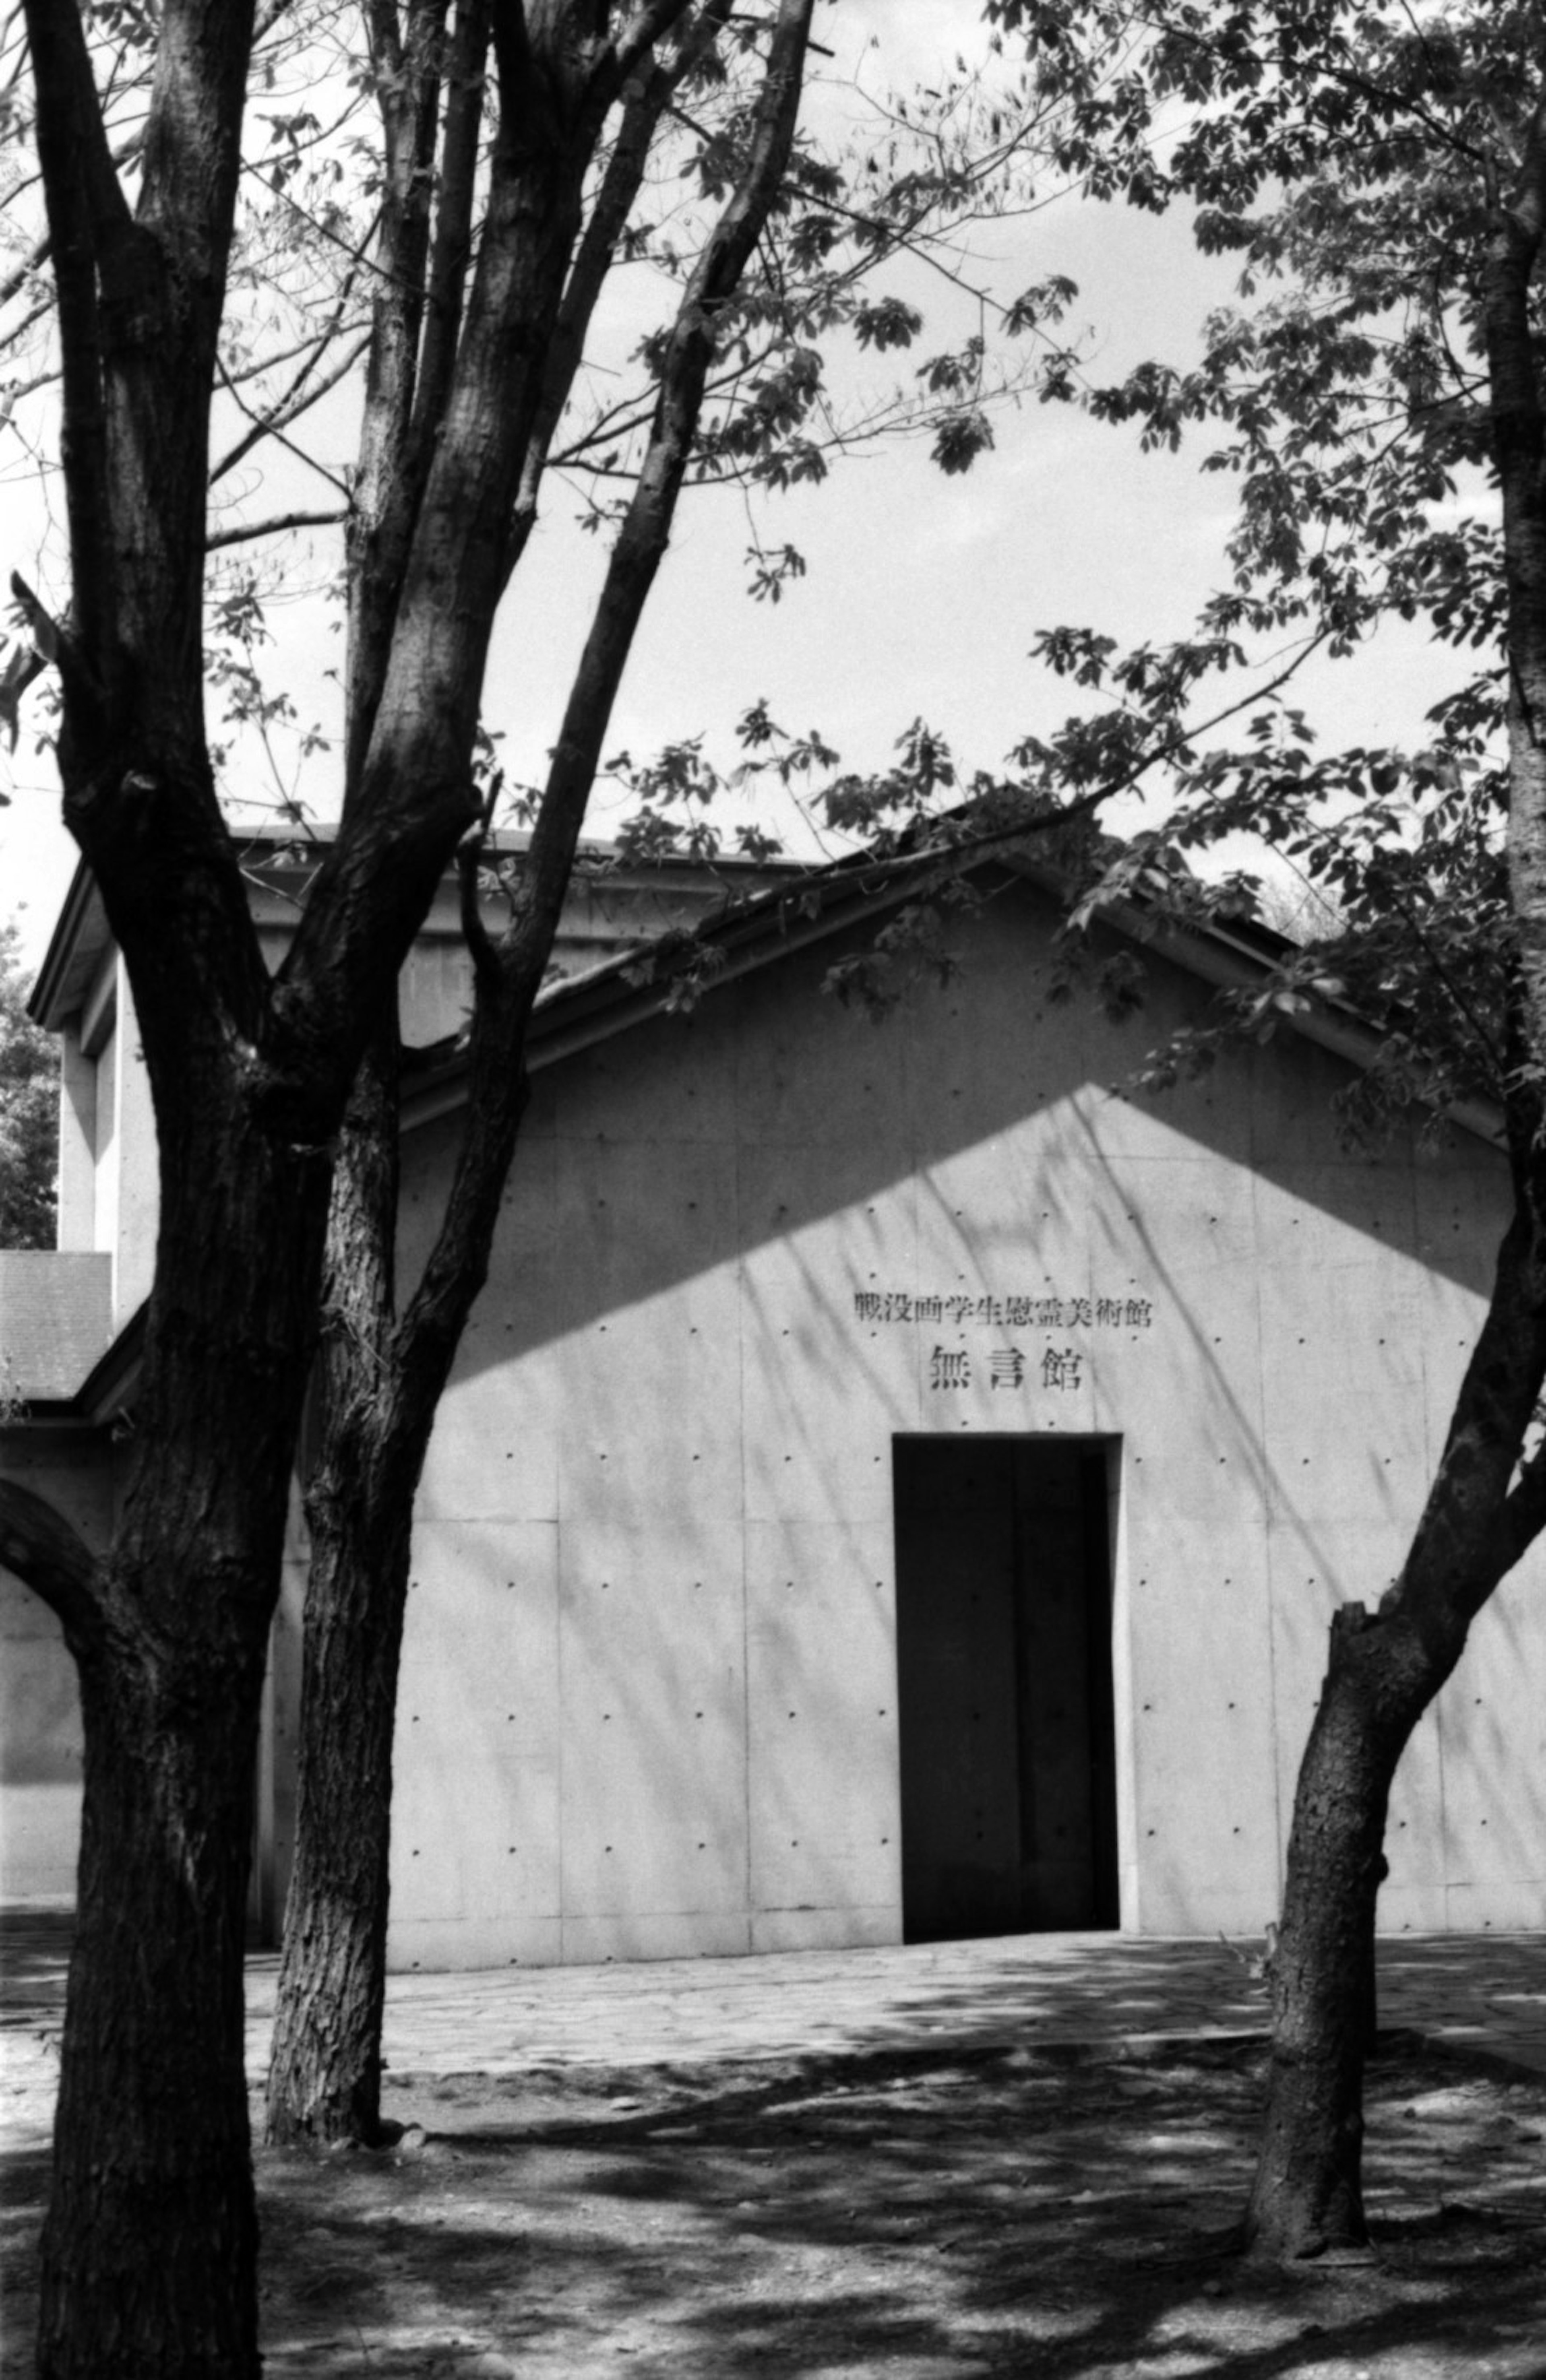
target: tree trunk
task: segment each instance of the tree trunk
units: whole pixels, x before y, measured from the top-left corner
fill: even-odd
[[[703,400],[719,311],[733,296],[785,177],[797,112],[812,0],[781,0],[744,175],[690,276],[661,371],[660,394],[642,465],[568,698],[509,923],[496,947],[478,911],[478,841],[460,846],[463,926],[473,959],[475,1001],[463,1139],[441,1228],[423,1274],[399,1321],[392,1276],[396,1209],[396,1031],[380,1036],[359,1073],[337,1160],[328,1256],[321,1436],[323,1453],[307,1500],[315,1536],[308,1585],[297,1858],[287,1906],[266,2128],[272,2140],[374,2136],[379,2127],[393,1717],[414,1500],[437,1404],[485,1274],[527,1095],[524,1037],[550,953],[622,671],[665,547]],[[539,464],[582,344],[602,274],[581,261],[568,288],[571,345],[547,379],[548,412],[538,431]],[[507,564],[530,519],[492,508],[489,518]],[[598,214],[621,229],[629,192],[609,173]],[[634,103],[652,124],[670,86],[655,78]],[[637,144],[622,173],[636,188],[648,142]],[[469,602],[464,565],[457,602]]]
[[[312,1546],[304,1615],[295,1863],[288,1891],[267,2100],[267,2136],[276,2143],[378,2138],[389,1869],[393,1737],[413,1502],[423,1449],[406,1458],[400,1483],[388,1434],[396,1402],[393,1343],[398,1161],[397,1080],[400,1050],[395,1009],[380,1025],[360,1065],[338,1145],[323,1273],[322,1342],[316,1386],[319,1457],[305,1497]]]
[[[78,1926],[68,1984],[52,2198],[43,2239],[39,2380],[243,2380],[260,2370],[255,2325],[257,2239],[243,2057],[242,1953],[264,1632],[257,1626],[238,1650],[185,1639],[158,1658],[138,1646],[128,1659],[80,1661],[86,1756]]]
[[[396,1317],[395,1263],[398,1182],[398,1044],[395,1019],[377,1035],[359,1071],[340,1142],[329,1223],[318,1402],[318,1459],[305,1499],[312,1542],[305,1609],[298,1759],[297,1854],[288,1890],[265,2119],[268,2139],[280,2144],[380,2138],[381,2034],[384,2001],[395,1713],[417,1489],[438,1404],[468,1315],[481,1285],[526,1096],[519,1037],[533,982],[525,977],[484,992],[474,1040],[482,1054],[468,1132],[474,1160],[459,1168],[455,1261],[448,1261],[444,1237],[404,1318]]]
[[[79,1671],[86,1759],[76,1933],[67,1990],[51,2199],[43,2234],[38,2369],[43,2380],[241,2380],[257,2374],[256,2234],[243,2047],[243,1950],[260,1712],[270,1618],[277,1597],[286,1492],[310,1357],[329,1171],[326,1157],[250,1132],[213,1075],[170,1133],[182,1161],[165,1166],[158,1266],[115,1550],[64,1600],[54,1595]],[[28,1574],[45,1596],[51,1584],[40,1561]]]
[[[332,1480],[307,1499],[313,1547],[306,1597],[296,1852],[287,1901],[272,2062],[267,2083],[267,2136],[278,2143],[353,2139],[368,2144],[380,2138],[381,2036],[384,1995],[396,1691],[410,1556],[412,1496],[379,1490],[373,1472]]]
[[[1247,2243],[1267,2255],[1293,2261],[1365,2245],[1367,2233],[1361,2187],[1363,2067],[1370,2034],[1376,1899],[1386,1870],[1382,1848],[1391,1781],[1413,1727],[1454,1664],[1426,1649],[1408,1624],[1369,1616],[1355,1603],[1333,1615],[1328,1674],[1298,1778],[1282,1918],[1272,1961],[1272,2037],[1268,2103],[1257,2170],[1246,2218]]]

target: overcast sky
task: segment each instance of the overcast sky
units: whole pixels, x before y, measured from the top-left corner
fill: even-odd
[[[743,499],[726,488],[689,490],[623,689],[609,748],[649,754],[668,740],[702,732],[715,758],[734,759],[733,722],[759,697],[791,731],[818,727],[852,769],[881,768],[907,722],[919,714],[949,736],[968,766],[997,767],[1016,737],[1074,708],[1070,689],[1044,680],[1028,656],[1035,630],[1060,622],[1087,622],[1130,640],[1182,632],[1209,589],[1222,582],[1231,482],[1199,473],[1202,444],[1175,455],[1141,455],[1135,434],[1093,423],[1071,408],[1033,404],[997,415],[995,446],[966,477],[943,478],[917,443],[838,460],[824,486],[763,500],[757,522],[763,542],[797,544],[810,569],[776,607],[749,600],[744,558],[750,538]],[[1230,294],[1227,271],[1194,256],[1184,223],[1090,205],[1065,195],[1022,221],[980,229],[966,268],[1004,297],[1054,271],[1080,285],[1070,323],[1087,334],[1091,377],[1111,378],[1144,355],[1180,353],[1208,307]],[[576,530],[577,502],[556,488],[496,633],[485,707],[513,778],[534,778],[554,735],[603,559],[599,541]],[[30,957],[40,955],[74,864],[48,759],[36,757],[26,728],[0,783],[14,798],[0,813],[0,915],[20,909]],[[981,43],[977,0],[841,0],[818,14],[820,37],[835,44],[883,26],[884,56],[857,44],[851,57],[869,89],[937,78],[940,58]],[[1415,639],[1321,677],[1316,702],[1331,731],[1415,743],[1433,691],[1431,657]],[[274,613],[274,669],[306,717],[326,718],[340,641],[314,602]],[[937,346],[963,334],[972,317],[940,282]],[[590,832],[604,836],[621,815],[616,795],[600,787]],[[351,451],[347,407],[328,426],[340,457]],[[20,490],[8,471],[7,518],[13,538],[20,523]],[[305,789],[325,811],[330,787],[323,762]],[[835,90],[820,103],[835,115],[860,103]]]

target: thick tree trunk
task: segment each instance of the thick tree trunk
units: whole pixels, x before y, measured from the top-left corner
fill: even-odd
[[[87,1753],[78,1925],[70,1972],[55,2138],[55,2172],[44,2238],[38,2374],[52,2380],[242,2380],[261,2370],[255,2329],[257,2236],[243,2066],[242,1948],[263,1645],[261,1628],[244,1651],[223,1658],[206,1645],[180,1643],[157,1658],[80,1665]]]
[[[308,1497],[313,1547],[306,1603],[296,1853],[287,1903],[276,2022],[267,2090],[267,2134],[274,2143],[374,2141],[380,2137],[381,2037],[384,1996],[396,1692],[410,1555],[412,1494],[377,1492],[376,1481],[356,1474]]]
[[[331,1205],[323,1294],[323,1338],[316,1386],[319,1455],[305,1497],[312,1546],[305,1605],[298,1742],[296,1856],[288,1891],[265,2120],[269,2138],[279,2143],[377,2139],[388,1903],[393,1735],[414,1498],[424,1447],[396,1444],[395,1247],[398,1187],[397,1031],[395,1013],[377,1030],[359,1070],[340,1139]]]
[[[1369,2042],[1376,1900],[1386,1868],[1382,1849],[1391,1782],[1413,1727],[1454,1665],[1455,1653],[1425,1647],[1415,1629],[1397,1619],[1370,1618],[1360,1605],[1348,1605],[1333,1615],[1328,1675],[1299,1775],[1289,1848],[1284,1908],[1272,1961],[1272,2043],[1266,2119],[1246,2223],[1248,2243],[1268,2256],[1292,2261],[1365,2245],[1368,2237],[1361,2188],[1363,2067]]]
[[[359,1073],[341,1140],[329,1226],[318,1402],[319,1454],[305,1499],[312,1542],[305,1609],[298,1760],[297,1853],[288,1891],[265,2120],[268,2139],[280,2144],[379,2139],[396,1698],[410,1562],[414,1501],[436,1409],[467,1316],[481,1286],[525,1098],[518,1025],[502,1016],[514,1040],[505,1065],[487,1072],[472,1122],[480,1191],[457,1262],[396,1317],[394,1260],[398,1177],[397,1044],[395,1024],[377,1037]],[[523,1014],[531,990],[524,985],[517,999]]]
[[[86,1759],[76,1937],[67,1992],[51,2201],[43,2235],[38,2370],[43,2380],[237,2380],[257,2373],[256,2233],[243,2051],[243,1945],[259,1722],[268,1631],[279,1581],[286,1497],[310,1351],[328,1177],[326,1158],[250,1133],[213,1076],[172,1135],[183,1161],[165,1168],[157,1284],[149,1314],[130,1466],[113,1553],[59,1609],[79,1674]]]

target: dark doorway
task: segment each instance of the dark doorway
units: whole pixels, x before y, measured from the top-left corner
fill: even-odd
[[[911,1942],[1030,1931],[1114,1927],[1118,1921],[1106,1441],[1072,1439],[896,1437],[894,1447],[905,1939]]]

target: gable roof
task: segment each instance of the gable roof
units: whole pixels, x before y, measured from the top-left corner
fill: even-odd
[[[534,1073],[626,1032],[678,1002],[688,952],[712,953],[701,998],[800,951],[886,917],[942,870],[938,853],[904,853],[882,858],[862,852],[818,871],[795,863],[714,862],[712,881],[746,884],[708,907],[700,895],[685,902],[691,930],[675,925],[550,981],[539,995],[531,1017],[527,1057]],[[1216,990],[1260,986],[1291,943],[1269,928],[1247,917],[1177,925],[1131,898],[1102,909],[1101,923]],[[112,941],[104,909],[84,864],[71,886],[30,1005],[41,1022],[57,1026],[78,1007]],[[104,1425],[130,1404],[145,1318],[140,1307],[72,1393],[32,1403],[38,1418]],[[465,1031],[407,1052],[402,1101],[402,1128],[412,1131],[456,1109],[465,1094],[469,1058]],[[1362,1071],[1377,1062],[1383,1037],[1346,1002],[1328,1000],[1284,1016],[1284,1028]],[[1065,896],[1065,880],[1055,864],[1023,844],[976,856],[957,868],[962,874],[1028,885],[1056,903]],[[1450,1108],[1450,1122],[1498,1151],[1506,1148],[1501,1111],[1475,1099]],[[254,836],[252,879],[262,894],[291,838]],[[679,859],[655,874],[648,863],[634,875],[659,883],[670,873],[679,892],[693,870]],[[293,880],[281,894],[290,915],[297,893]],[[505,837],[502,847],[518,852],[528,839]],[[586,856],[604,863],[606,847],[591,845]]]
[[[906,854],[879,861],[862,853],[822,871],[797,870],[794,880],[726,902],[688,934],[671,933],[545,986],[533,1009],[528,1059],[534,1072],[663,1013],[677,998],[689,951],[710,951],[716,959],[700,985],[701,997],[798,951],[883,917],[913,897],[941,866],[939,855]],[[1178,925],[1132,899],[1102,909],[1101,922],[1215,990],[1259,987],[1292,944],[1276,931],[1248,917]],[[1376,1064],[1384,1037],[1347,1002],[1330,999],[1284,1016],[1284,1027],[1361,1071]],[[467,1065],[466,1036],[456,1036],[411,1053],[402,1111],[406,1129],[423,1123],[456,1105]],[[1014,846],[969,860],[958,872],[1021,881],[1060,904],[1066,895],[1066,880],[1054,863]],[[1447,1111],[1452,1123],[1500,1151],[1506,1146],[1501,1111],[1482,1100],[1466,1100]]]

